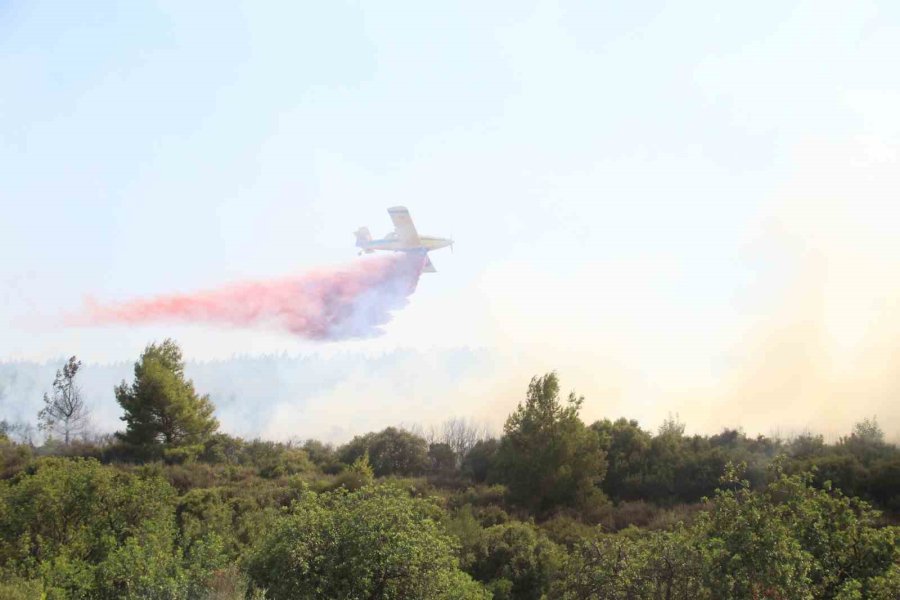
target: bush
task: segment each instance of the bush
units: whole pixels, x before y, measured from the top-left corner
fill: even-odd
[[[418,475],[425,472],[429,464],[428,445],[424,439],[405,430],[389,427],[382,431],[356,437],[338,451],[339,459],[345,464],[350,465],[366,454],[376,476],[380,477],[392,475]]]
[[[42,579],[47,587],[57,589],[72,597],[92,596],[124,598],[137,597],[164,589],[181,589],[181,568],[174,560],[174,490],[158,476],[141,477],[103,466],[93,459],[42,458],[11,480],[0,484],[0,564],[13,575],[28,579]]]
[[[0,597],[4,600],[33,600],[45,598],[44,588],[40,580],[28,580],[16,577],[8,578],[4,577],[0,579]]]
[[[740,481],[732,470],[725,482],[736,488],[718,492],[710,510],[699,516],[695,528],[703,547],[704,559],[703,577],[715,598],[743,598],[767,594],[790,598],[826,598],[853,597],[852,590],[858,589],[864,598],[874,579],[884,575],[900,557],[895,534],[889,529],[876,527],[877,514],[865,502],[845,497],[840,491],[822,490],[812,487],[812,475],[785,475],[776,464],[776,480],[765,491],[753,492],[747,481]]]
[[[624,600],[656,600],[662,598],[670,600],[713,600],[717,596],[710,596],[699,577],[700,563],[698,553],[689,535],[681,532],[642,534],[633,530],[625,534],[610,535],[602,534],[578,544],[566,562],[564,575],[555,583],[551,596],[568,600],[583,599]]]
[[[472,547],[469,551],[472,560],[467,566],[467,571],[493,591],[495,599],[540,599],[548,592],[552,581],[563,562],[564,552],[531,523],[511,522],[486,528],[479,538],[469,543]]]
[[[5,435],[0,435],[0,479],[7,479],[19,472],[32,460],[33,456],[32,448],[26,444],[19,444],[12,441]]]
[[[598,527],[589,525],[571,516],[564,514],[559,514],[548,520],[540,525],[541,530],[554,542],[569,549],[574,547],[586,540],[594,537],[598,531]]]
[[[307,492],[256,546],[246,560],[247,571],[255,585],[267,590],[267,599],[348,598],[352,597],[412,599],[447,598],[487,598],[483,590],[458,570],[454,542],[438,523],[440,512],[435,504],[427,500],[412,498],[393,486],[367,486],[355,492],[341,490],[320,494]]]
[[[252,586],[247,578],[236,565],[231,565],[213,573],[209,580],[207,588],[197,599],[201,600],[265,600],[265,592]]]

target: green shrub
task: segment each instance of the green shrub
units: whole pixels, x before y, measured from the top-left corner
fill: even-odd
[[[16,577],[4,577],[0,572],[0,597],[4,600],[40,600],[45,597],[45,590],[41,580],[29,580]]]
[[[466,569],[476,579],[486,584],[493,592],[496,599],[507,598],[539,600],[549,591],[550,585],[563,563],[564,551],[531,523],[511,522],[486,528],[478,538],[464,542],[464,548],[469,559]]]
[[[267,590],[267,598],[275,600],[325,598],[376,598],[421,599],[454,597],[465,598],[487,598],[482,590],[458,570],[453,540],[439,524],[440,512],[434,503],[422,499],[410,498],[406,493],[391,486],[377,485],[350,492],[343,489],[321,494],[309,492],[275,523],[273,528],[253,549],[246,562],[247,571],[255,585]]]
[[[0,482],[0,565],[15,575],[30,579],[42,578],[48,588],[58,588],[73,597],[138,597],[142,593],[180,585],[180,566],[175,561],[174,490],[158,476],[143,477],[101,465],[93,459],[42,458],[10,481]]]

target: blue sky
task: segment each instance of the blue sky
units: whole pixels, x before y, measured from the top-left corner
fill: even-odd
[[[397,348],[487,348],[497,356],[493,380],[473,382],[468,410],[484,412],[506,408],[531,374],[551,368],[589,397],[588,416],[629,414],[652,424],[674,411],[698,429],[715,429],[725,422],[759,430],[777,418],[788,431],[808,426],[845,431],[852,421],[874,413],[896,422],[897,300],[898,150],[900,90],[900,5],[894,2],[512,2],[394,3],[52,2],[5,0],[0,7],[0,358],[43,359],[74,353],[97,362],[132,359],[148,341],[174,335],[193,359],[271,352],[377,352]],[[58,319],[88,296],[110,300],[208,287],[239,279],[273,276],[355,259],[352,230],[367,224],[377,235],[389,229],[386,206],[407,205],[421,232],[456,237],[455,253],[434,253],[438,274],[425,276],[410,304],[378,340],[321,346],[273,333],[199,327],[63,328]],[[452,403],[446,391],[428,390],[440,402]]]

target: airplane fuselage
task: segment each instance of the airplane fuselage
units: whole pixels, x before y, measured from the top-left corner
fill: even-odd
[[[445,238],[423,236],[419,236],[419,243],[415,246],[411,246],[400,240],[391,238],[375,239],[358,244],[365,252],[373,252],[377,250],[406,252],[425,251],[425,252],[446,247],[452,245],[452,240]]]

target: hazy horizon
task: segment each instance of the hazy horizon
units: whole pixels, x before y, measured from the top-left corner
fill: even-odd
[[[465,418],[484,426],[495,436],[500,435],[506,417],[524,397],[528,381],[506,381],[506,386],[490,383],[481,391],[483,383],[500,381],[511,364],[496,365],[496,357],[487,349],[469,348],[420,350],[399,348],[372,354],[349,351],[326,356],[319,354],[275,354],[186,361],[186,373],[201,394],[209,394],[224,432],[248,438],[261,438],[283,441],[313,439],[342,444],[354,436],[391,426],[410,428],[424,432],[454,418]],[[628,412],[628,407],[604,401],[602,397],[586,397],[581,416],[588,423],[601,419],[636,418],[643,429],[655,432],[670,417],[683,423],[687,434],[713,435],[725,429],[739,429],[748,434],[788,439],[804,433],[822,435],[828,443],[836,442],[864,418],[876,418],[890,442],[899,442],[900,437],[880,414],[864,415],[844,426],[812,419],[799,426],[777,423],[763,424],[735,414],[730,422],[694,421],[672,411],[656,420],[651,413]],[[65,362],[65,357],[40,361],[0,361],[0,416],[12,423],[36,424],[36,415],[56,370]],[[84,363],[79,374],[79,384],[90,412],[89,435],[122,431],[121,410],[112,392],[115,384],[133,381],[133,361],[120,361],[112,363]],[[564,371],[559,373],[564,391],[582,392],[567,385]]]

